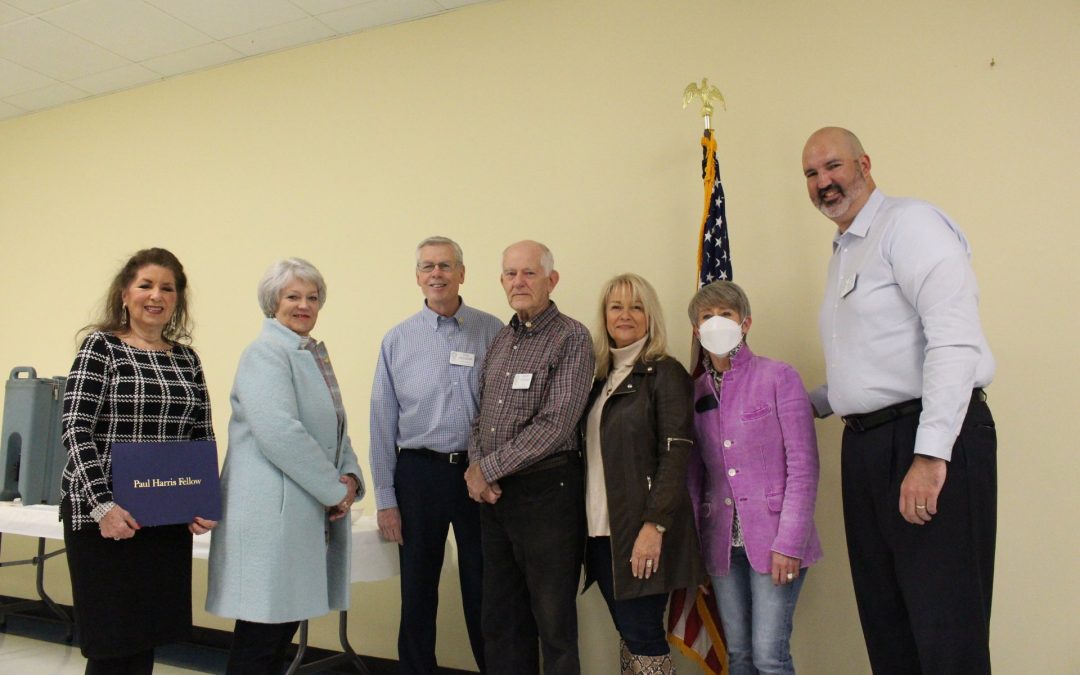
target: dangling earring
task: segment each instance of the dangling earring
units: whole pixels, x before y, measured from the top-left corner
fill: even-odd
[[[127,325],[129,320],[129,316],[127,307],[122,305],[121,322],[120,320],[121,325]]]

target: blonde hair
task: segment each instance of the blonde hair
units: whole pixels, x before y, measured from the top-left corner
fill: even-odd
[[[622,289],[629,290],[632,301],[640,302],[646,315],[647,321],[646,341],[639,357],[644,362],[656,361],[668,357],[667,348],[666,329],[661,306],[654,288],[641,276],[631,273],[623,273],[608,280],[601,289],[598,315],[596,327],[593,333],[593,340],[596,363],[595,377],[599,379],[606,378],[611,368],[612,360],[611,350],[612,346],[607,330],[606,311],[608,302],[613,293]]]

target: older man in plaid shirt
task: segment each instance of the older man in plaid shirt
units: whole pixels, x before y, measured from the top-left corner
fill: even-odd
[[[470,496],[480,503],[484,571],[482,620],[488,673],[514,675],[539,672],[538,637],[542,648],[545,674],[576,674],[580,672],[577,641],[576,600],[584,538],[583,471],[576,429],[592,384],[594,361],[589,332],[582,324],[560,313],[549,296],[559,280],[549,248],[535,241],[521,241],[504,250],[501,281],[515,316],[496,336],[485,357],[480,386],[480,412],[473,426],[469,448],[470,466],[465,475]]]

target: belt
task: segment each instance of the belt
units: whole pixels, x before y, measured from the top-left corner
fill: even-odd
[[[462,451],[446,453],[424,448],[398,448],[398,453],[405,452],[412,453],[442,462],[444,462],[455,465],[462,464],[468,464],[468,455],[467,451]]]
[[[850,415],[842,417],[844,424],[850,429],[857,432],[865,432],[904,417],[921,412],[922,408],[921,398],[899,403],[870,413]],[[988,398],[983,388],[974,388],[971,398],[971,402],[981,402]]]
[[[547,457],[536,462],[512,474],[512,476],[519,476],[542,471],[558,467],[566,464],[575,459],[580,459],[581,455],[579,451],[569,451]]]

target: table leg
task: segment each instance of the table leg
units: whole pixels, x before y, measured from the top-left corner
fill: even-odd
[[[307,646],[308,632],[308,620],[302,621],[300,625],[300,637],[297,653],[285,675],[293,675],[320,672],[332,666],[350,663],[363,675],[370,675],[369,671],[359,656],[354,650],[349,642],[347,632],[347,611],[339,611],[339,640],[343,653],[306,664],[301,664]]]
[[[62,608],[58,606],[46,592],[44,586],[44,564],[47,559],[63,553],[64,548],[45,555],[45,538],[41,537],[38,541],[38,555],[34,559],[36,567],[36,587],[39,597],[54,614],[58,616],[65,625],[67,630],[65,641],[70,644],[73,638],[73,621]]]
[[[65,639],[68,643],[72,643],[74,623],[72,618],[52,600],[45,590],[44,585],[44,572],[45,562],[50,558],[65,553],[63,548],[48,554],[45,553],[45,537],[38,537],[37,555],[30,559],[0,563],[0,567],[30,564],[36,567],[35,576],[36,590],[42,603],[61,620],[67,630]],[[24,609],[28,609],[37,605],[39,601],[26,601],[16,602],[0,607],[0,631],[6,630],[6,615],[10,613]]]

